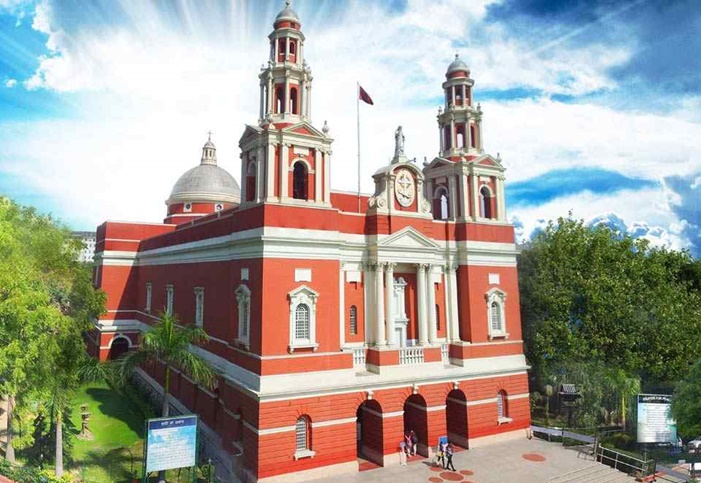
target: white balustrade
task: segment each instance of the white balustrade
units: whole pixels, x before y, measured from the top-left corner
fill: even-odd
[[[449,355],[449,344],[445,343],[446,344],[441,344],[441,358],[443,363],[445,364],[449,364],[450,360]]]
[[[353,349],[353,361],[354,367],[365,366],[366,362],[366,347],[358,347]]]
[[[411,365],[420,364],[424,362],[424,352],[423,347],[404,347],[399,349],[399,365]]]

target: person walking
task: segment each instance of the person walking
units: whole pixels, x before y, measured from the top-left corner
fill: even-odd
[[[453,451],[453,446],[451,442],[449,442],[446,447],[445,452],[445,456],[446,460],[445,469],[447,469],[453,471],[457,471],[454,466],[452,459],[454,450]]]
[[[417,452],[418,441],[418,437],[417,436],[413,430],[411,430],[410,433],[411,442],[412,446],[411,447],[413,455],[414,456],[416,456]]]
[[[437,448],[436,457],[436,464],[441,466],[441,467],[445,469],[445,450],[446,444],[444,441],[440,441]]]
[[[409,433],[411,432],[405,433],[404,439],[406,452],[407,456],[411,456],[412,450],[412,444],[411,433]]]

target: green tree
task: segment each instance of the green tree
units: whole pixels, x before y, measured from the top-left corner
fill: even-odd
[[[201,344],[208,342],[208,336],[202,328],[190,326],[185,327],[178,325],[177,316],[162,312],[158,321],[151,330],[140,336],[138,350],[127,352],[118,362],[118,372],[122,381],[126,381],[131,375],[137,366],[150,362],[161,362],[165,364],[164,392],[161,415],[166,418],[169,414],[170,384],[170,375],[171,367],[176,367],[188,374],[194,382],[212,388],[215,382],[215,371],[208,362],[190,350],[192,345]],[[159,475],[159,481],[164,481],[166,475],[162,471]]]
[[[674,392],[672,400],[671,409],[672,415],[676,421],[679,433],[685,437],[695,437],[701,434],[701,359],[698,359],[690,370],[687,376],[678,386]]]
[[[687,372],[689,361],[701,355],[701,299],[698,263],[687,253],[651,248],[646,240],[635,239],[605,227],[588,228],[582,221],[560,218],[556,224],[552,222],[523,249],[519,262],[519,279],[526,355],[532,366],[540,387],[551,368],[564,363],[583,363],[599,360],[607,366],[621,371],[628,377],[640,376],[647,381],[678,380]]]

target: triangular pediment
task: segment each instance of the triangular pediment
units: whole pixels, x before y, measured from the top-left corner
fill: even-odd
[[[305,136],[320,137],[327,137],[324,133],[305,121],[299,123],[288,126],[281,130],[286,133],[291,133],[300,134]]]
[[[241,137],[239,141],[239,145],[243,145],[253,138],[255,138],[259,136],[261,132],[262,132],[260,128],[250,125],[246,125],[244,132]]]
[[[439,157],[435,157],[424,169],[425,171],[427,170],[431,170],[437,168],[454,165],[454,163],[444,158]]]
[[[407,227],[389,236],[380,242],[378,246],[390,248],[425,248],[436,249],[440,248],[437,244],[412,227]]]
[[[473,163],[481,166],[492,167],[496,168],[503,169],[503,167],[499,159],[495,158],[490,155],[483,155],[471,161]]]

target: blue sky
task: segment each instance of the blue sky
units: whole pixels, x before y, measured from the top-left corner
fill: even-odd
[[[317,127],[328,121],[334,141],[332,188],[351,191],[356,187],[355,81],[360,81],[376,102],[362,109],[362,190],[372,191],[371,173],[391,159],[395,126],[404,127],[408,156],[433,159],[439,149],[435,114],[442,100],[441,81],[456,51],[470,64],[476,96],[484,111],[484,150],[501,156],[507,169],[507,210],[523,239],[548,220],[571,213],[592,222],[608,222],[661,246],[701,253],[701,92],[701,12],[696,1],[464,0],[349,1],[295,0],[306,38],[305,56],[313,71],[312,118]],[[240,179],[238,140],[246,124],[258,122],[258,68],[267,60],[269,31],[284,1],[118,1],[0,0],[0,193],[58,216],[77,229],[91,229],[106,219],[157,221],[165,216],[164,202],[179,175],[197,163],[208,129],[213,131],[220,165]]]

